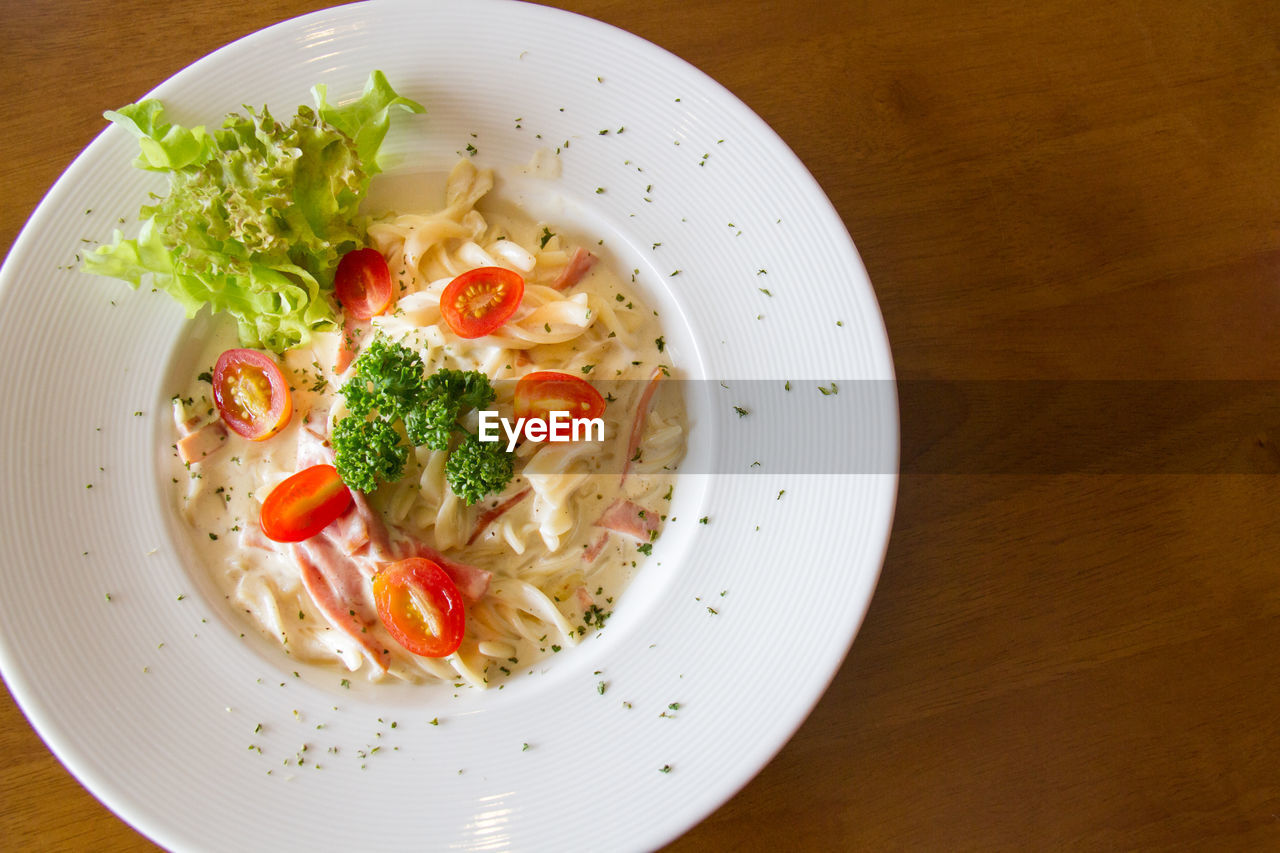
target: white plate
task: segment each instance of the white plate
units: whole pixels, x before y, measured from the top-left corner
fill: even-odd
[[[74,271],[83,239],[102,240],[163,183],[131,167],[137,144],[119,128],[105,131],[72,165],[32,216],[0,273],[0,483],[6,496],[0,518],[6,558],[0,578],[0,665],[10,689],[54,754],[106,805],[160,844],[173,849],[384,850],[461,847],[644,849],[660,846],[701,820],[757,773],[801,723],[837,670],[866,611],[886,548],[896,490],[897,422],[889,347],[870,283],[842,223],[811,176],[765,124],[725,90],[686,63],[627,33],[563,12],[517,3],[378,2],[318,12],[249,36],[185,69],[155,90],[179,122],[212,124],[247,102],[287,116],[322,81],[337,100],[354,96],[371,68],[382,68],[399,91],[428,105],[426,120],[399,121],[387,148],[398,168],[443,168],[471,144],[482,163],[511,171],[542,145],[560,149],[564,176],[541,201],[604,237],[616,263],[640,269],[640,284],[663,311],[674,359],[703,392],[691,394],[691,453],[672,505],[673,522],[602,633],[498,691],[344,688],[333,671],[293,673],[277,652],[239,638],[240,626],[189,563],[157,480],[168,421],[166,371],[191,329],[168,298]],[[840,474],[818,474],[788,456],[787,434],[750,431],[786,405],[768,397],[785,378],[814,401],[817,383],[844,382],[838,399],[857,407],[856,428],[828,440],[859,449]],[[715,454],[742,437],[759,466],[739,468]],[[820,460],[821,437],[800,454]]]

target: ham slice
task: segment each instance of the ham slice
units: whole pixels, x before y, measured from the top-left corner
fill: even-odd
[[[492,575],[489,571],[451,560],[426,544],[410,538],[395,542],[393,533],[361,492],[352,489],[353,506],[318,534],[301,544],[333,552],[333,556],[345,560],[351,569],[342,576],[347,580],[339,596],[359,595],[364,586],[350,579],[371,578],[384,563],[412,556],[424,557],[440,565],[455,583],[466,600],[473,602],[486,595]],[[297,461],[298,469],[316,464],[333,464],[333,452],[324,437],[308,426],[300,434]],[[313,418],[311,423],[322,423],[324,418]]]
[[[621,480],[625,481],[632,463],[635,459],[642,437],[647,416],[655,393],[660,382],[666,374],[660,367],[655,369],[651,375],[649,382],[641,396],[633,421],[627,449],[627,459],[624,466]]]
[[[323,529],[322,534],[331,541],[347,555],[351,556],[361,551],[370,540],[369,528],[365,516],[354,501],[352,505],[341,515]]]
[[[366,596],[364,580],[355,560],[341,553],[329,540],[322,536],[316,536],[290,546],[291,555],[299,569],[304,586],[312,599],[331,625],[357,642],[381,669],[387,670],[387,650],[368,633],[368,627],[379,622],[376,613]]]
[[[466,544],[470,545],[476,541],[488,526],[521,501],[531,492],[531,488],[526,488],[484,512],[478,517],[472,534]]]
[[[617,499],[602,515],[595,525],[630,537],[643,542],[651,542],[659,527],[660,519],[656,512],[648,511],[628,499]]]
[[[438,551],[417,540],[409,540],[402,544],[400,559],[411,557],[423,557],[439,565],[452,579],[465,599],[472,603],[480,599],[486,594],[493,574],[487,570],[450,560]]]
[[[339,373],[346,371],[358,353],[363,339],[368,336],[371,326],[369,321],[356,319],[348,312],[344,312],[343,330],[339,343],[334,372]]]
[[[220,419],[214,419],[184,434],[175,444],[183,464],[191,464],[200,461],[226,446],[226,441],[228,434],[224,424]]]
[[[385,561],[392,558],[393,550],[391,542],[391,535],[383,519],[369,504],[365,495],[355,489],[351,490],[354,510],[363,523],[366,534],[366,547],[362,554],[373,561]]]
[[[589,563],[594,562],[603,550],[607,543],[609,538],[609,531],[603,531],[583,552],[582,559]]]
[[[334,464],[334,453],[325,436],[315,430],[315,425],[325,423],[325,416],[318,412],[312,412],[303,428],[299,433],[295,466],[296,470],[302,470],[317,464]]]
[[[351,489],[352,506],[324,530],[324,536],[332,539],[349,555],[359,555],[380,560],[390,560],[390,535],[382,517],[371,507],[364,493]],[[324,416],[313,414],[306,426],[298,436],[298,455],[296,464],[298,471],[314,465],[333,465],[333,449],[323,435],[314,431],[314,424],[324,424]],[[373,576],[375,569],[368,569],[365,574]]]
[[[362,494],[353,490],[353,505],[323,530],[322,535],[329,539],[348,555],[356,555],[380,533],[380,541],[385,543],[386,535],[380,518],[375,515]],[[313,415],[306,427],[300,432],[295,467],[300,470],[319,464],[334,465],[334,454],[324,437],[311,428],[314,423],[323,422],[324,418]],[[374,555],[380,553],[376,543],[369,551]],[[366,574],[373,574],[371,569]]]
[[[564,270],[559,275],[552,285],[555,290],[564,290],[576,284],[597,262],[597,257],[581,247],[577,247],[574,251]]]

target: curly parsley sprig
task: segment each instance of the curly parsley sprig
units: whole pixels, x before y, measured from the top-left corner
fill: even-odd
[[[350,413],[335,422],[332,436],[336,468],[346,485],[361,492],[372,492],[380,482],[394,482],[403,476],[411,448],[422,445],[437,451],[451,451],[445,467],[449,487],[469,505],[505,488],[514,475],[512,456],[497,443],[481,442],[458,422],[467,412],[490,405],[497,396],[484,373],[443,369],[429,376],[419,354],[407,346],[378,337],[367,345],[355,362],[353,375],[340,390]],[[454,445],[455,434],[461,434],[461,440]]]

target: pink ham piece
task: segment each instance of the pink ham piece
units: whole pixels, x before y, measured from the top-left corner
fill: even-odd
[[[226,446],[226,441],[228,434],[224,424],[219,418],[185,433],[176,444],[179,455],[184,464],[192,464],[200,461]]]
[[[373,540],[375,531],[370,531],[375,523],[381,529],[381,519],[374,520],[374,514],[360,493],[352,491],[353,501],[352,506],[323,530],[322,535],[331,540],[347,555],[355,555]],[[300,433],[295,466],[298,470],[321,464],[334,465],[334,453],[323,437],[311,427],[318,418],[314,415]],[[386,538],[383,532],[382,539]]]
[[[531,492],[531,488],[526,488],[484,512],[478,517],[472,534],[468,540],[466,545],[472,545],[491,524],[513,507],[519,503]]]
[[[370,542],[369,528],[365,516],[354,501],[352,505],[342,514],[322,530],[320,534],[329,539],[348,556],[354,555]]]
[[[366,320],[359,320],[344,312],[343,329],[339,344],[335,366],[335,373],[342,373],[348,368],[358,353],[362,341],[369,333],[372,325]]]
[[[290,545],[290,552],[300,571],[303,584],[311,598],[334,628],[341,631],[359,644],[382,670],[387,670],[387,650],[368,633],[368,626],[379,623],[376,612],[365,596],[364,580],[356,562],[339,551],[329,540],[322,536],[315,536],[303,542]]]
[[[660,519],[657,513],[646,510],[632,501],[620,498],[610,505],[595,525],[630,537],[643,542],[651,542],[659,527]]]
[[[345,514],[324,530],[324,534],[340,541],[344,550],[350,554],[356,554],[367,543],[368,548],[363,555],[378,560],[394,559],[391,555],[391,536],[381,516],[371,508],[364,493],[352,489],[353,507],[347,512],[354,516],[350,518]],[[299,470],[317,464],[334,464],[334,452],[324,436],[314,430],[313,424],[325,422],[324,416],[313,414],[300,436],[296,464]]]
[[[315,427],[317,423],[324,424],[325,416],[319,412],[312,412],[299,435],[295,467],[298,471],[317,464],[334,464],[334,452],[328,444],[324,435],[316,431]]]
[[[411,557],[423,557],[439,565],[452,579],[465,599],[470,603],[477,601],[486,594],[493,574],[487,570],[453,561],[446,557],[436,550],[419,541],[410,540],[402,543],[400,559]]]
[[[374,561],[385,561],[392,558],[391,535],[383,519],[369,504],[364,494],[352,488],[353,508],[363,523],[366,534],[367,547],[362,554]]]
[[[624,465],[621,481],[625,481],[632,463],[635,459],[642,437],[646,420],[654,395],[660,382],[666,374],[660,366],[654,370],[646,387],[640,399],[637,410],[634,416],[627,451],[627,460]]]
[[[552,287],[557,290],[564,290],[576,284],[596,263],[597,259],[594,255],[579,246],[574,251],[568,263],[564,269],[553,283]]]
[[[584,549],[582,557],[584,562],[590,563],[595,561],[606,546],[610,535],[608,531],[603,531],[589,546]]]

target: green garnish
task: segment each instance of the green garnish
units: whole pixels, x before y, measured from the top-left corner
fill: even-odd
[[[365,348],[355,362],[353,376],[340,389],[350,413],[335,422],[332,435],[336,468],[346,485],[363,492],[373,491],[380,482],[394,482],[402,476],[412,448],[421,445],[437,451],[451,451],[446,464],[446,479],[453,491],[470,504],[504,488],[515,473],[511,456],[497,442],[482,442],[457,422],[464,413],[490,405],[496,395],[486,376],[480,372],[442,369],[427,377],[421,356],[409,347],[378,336]],[[462,440],[454,447],[454,433],[462,433]]]
[[[583,623],[589,627],[603,628],[606,621],[611,614],[611,611],[602,611],[599,606],[593,603],[583,612]]]
[[[342,254],[365,243],[364,221],[358,209],[378,168],[377,154],[389,126],[392,107],[423,113],[422,105],[396,94],[381,71],[374,71],[359,98],[341,106],[328,104],[324,86],[314,87],[315,109],[301,105],[292,119],[278,122],[266,108],[228,115],[218,130],[171,124],[161,102],[152,98],[105,113],[105,117],[136,136],[141,147],[137,167],[169,175],[169,193],[140,209],[141,227],[136,238],[126,239],[120,231],[84,259],[83,271],[127,280],[136,289],[147,274],[155,288],[166,291],[181,304],[190,318],[206,304],[213,312],[227,312],[236,318],[241,345],[281,351],[308,343],[314,331],[336,328],[331,298],[334,270]]]
[[[475,435],[468,434],[453,451],[446,462],[446,479],[451,489],[469,505],[482,500],[486,495],[501,492],[514,476],[512,457],[499,442],[481,442]]]

